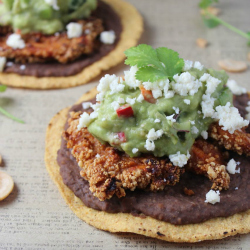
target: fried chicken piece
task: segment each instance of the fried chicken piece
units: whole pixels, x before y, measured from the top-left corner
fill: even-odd
[[[132,158],[110,146],[104,145],[102,144],[85,129],[77,130],[80,112],[75,113],[71,113],[71,117],[68,122],[70,126],[64,134],[64,137],[67,141],[67,147],[73,150],[71,152],[76,159],[81,169],[80,175],[89,182],[91,192],[102,201],[111,198],[114,194],[118,197],[122,197],[126,195],[125,190],[128,189],[133,191],[137,188],[144,189],[146,188],[152,191],[163,190],[166,185],[174,185],[179,181],[180,175],[184,170],[171,164],[168,159],[157,158],[152,156],[136,157]]]
[[[223,130],[222,127],[220,127],[218,123],[214,123],[210,126],[209,133],[209,137],[210,137],[216,140],[219,144],[224,146],[226,149],[235,151],[236,152],[240,155],[245,154],[248,156],[250,155],[250,134],[246,133],[244,128],[240,130],[235,130],[233,134],[231,134],[227,131]]]
[[[229,188],[230,178],[229,174],[227,173],[226,168],[224,164],[227,157],[227,155],[222,153],[219,148],[211,144],[204,140],[196,140],[192,147],[191,152],[190,151],[191,156],[186,166],[184,167],[188,170],[200,175],[204,175],[210,179],[213,182],[212,189],[216,189],[220,190]]]
[[[77,22],[83,25],[83,32],[81,36],[76,38],[69,39],[66,32],[63,32],[57,35],[44,35],[41,33],[35,33],[23,34],[22,38],[25,42],[26,46],[22,49],[14,49],[6,45],[6,42],[10,33],[4,36],[0,36],[0,56],[15,60],[15,62],[22,63],[26,63],[43,62],[48,61],[55,60],[61,63],[66,63],[74,60],[84,54],[89,54],[93,52],[96,45],[96,38],[103,30],[102,22],[100,19],[92,18],[88,20],[81,20]]]

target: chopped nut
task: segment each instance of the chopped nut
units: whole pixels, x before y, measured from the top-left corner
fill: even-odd
[[[14,187],[14,183],[12,177],[5,173],[0,171],[0,201],[6,198],[12,191]]]
[[[221,13],[221,9],[214,7],[211,6],[209,7],[205,10],[209,12],[209,13],[214,15],[217,16]],[[202,8],[201,13],[202,14],[203,14],[204,16],[205,12]]]
[[[223,69],[229,72],[241,72],[246,70],[247,68],[247,64],[243,61],[237,61],[230,59],[226,59],[218,61],[218,65]]]
[[[198,47],[203,48],[207,47],[208,43],[207,40],[203,39],[204,38],[198,38],[196,41],[196,45],[197,43]]]
[[[184,191],[184,193],[189,196],[190,196],[194,195],[194,191],[190,189],[187,189],[185,186]]]

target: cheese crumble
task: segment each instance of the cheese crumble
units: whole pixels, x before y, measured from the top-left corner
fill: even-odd
[[[240,169],[239,167],[237,171],[236,169],[238,164],[239,165],[240,164],[233,159],[231,159],[228,163],[226,168],[229,173],[231,174],[240,173]]]
[[[230,107],[230,103],[229,102],[225,105],[227,106],[221,106],[221,105],[216,107],[216,111],[213,116],[213,118],[215,118],[219,120],[219,125],[222,126],[222,129],[225,130],[229,131],[229,133],[233,134],[235,130],[239,129],[248,125],[250,121],[246,120],[245,120],[241,117],[239,112],[237,108],[233,107]]]
[[[214,204],[218,202],[220,202],[220,192],[218,191],[211,190],[206,194],[206,198],[205,202],[208,203]]]
[[[105,31],[101,32],[100,37],[100,41],[105,44],[113,44],[115,42],[116,36],[114,31],[112,30],[108,31]]]
[[[226,85],[227,85],[234,95],[240,95],[246,93],[247,93],[247,92],[246,88],[244,88],[238,85],[236,81],[234,80],[228,80]]]
[[[16,33],[12,34],[8,37],[8,38],[6,42],[6,43],[8,46],[13,48],[14,49],[21,49],[25,48],[25,43],[23,39],[22,39],[20,34],[14,34]]]
[[[67,36],[69,39],[74,38],[76,38],[81,36],[83,31],[83,27],[82,24],[77,23],[73,22],[71,22],[66,26],[67,32]]]
[[[169,155],[169,157],[170,161],[174,164],[173,165],[177,166],[182,167],[187,164],[187,162],[191,155],[190,155],[188,151],[187,154],[187,155],[179,153],[181,152],[179,151],[175,154]]]

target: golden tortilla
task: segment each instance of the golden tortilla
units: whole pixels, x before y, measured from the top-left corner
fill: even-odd
[[[120,18],[123,29],[120,38],[120,40],[115,48],[107,55],[101,58],[101,59],[86,67],[79,73],[75,75],[71,76],[63,77],[45,77],[23,76],[13,73],[0,73],[0,83],[8,86],[25,88],[38,89],[46,89],[67,88],[85,84],[105,70],[107,70],[121,62],[125,59],[124,51],[127,49],[136,45],[143,31],[143,21],[141,16],[135,8],[130,4],[121,0],[101,0],[108,4],[113,8]]]
[[[64,184],[60,174],[59,167],[56,160],[57,156],[57,152],[61,144],[61,137],[64,126],[65,125],[69,108],[65,108],[55,115],[50,122],[47,129],[46,137],[45,160],[47,169],[51,177],[58,187],[61,194],[74,213],[81,219],[93,226],[99,229],[112,232],[126,232],[139,234],[172,242],[196,242],[206,240],[211,240],[220,239],[238,234],[250,233],[250,210],[225,218],[215,218],[199,224],[179,225],[175,225],[148,217],[144,218],[136,217],[128,213],[109,213],[92,209],[85,206],[80,199],[76,197],[72,191]],[[82,96],[82,97],[78,102],[86,101],[93,98],[96,94],[96,90],[94,89]]]

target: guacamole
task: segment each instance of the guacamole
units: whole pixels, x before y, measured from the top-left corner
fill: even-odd
[[[97,88],[99,92],[96,98],[97,104],[91,105],[94,110],[91,114],[85,112],[80,116],[78,128],[87,127],[90,133],[103,143],[107,143],[132,157],[145,153],[152,154],[157,157],[169,156],[170,160],[176,165],[181,166],[185,165],[190,156],[189,152],[196,138],[200,136],[207,140],[208,135],[207,131],[211,122],[218,121],[223,128],[231,133],[235,130],[247,125],[247,121],[243,121],[238,112],[232,105],[232,93],[226,85],[229,76],[224,72],[206,68],[198,62],[185,61],[171,50],[164,47],[157,51],[163,53],[158,56],[153,48],[147,45],[141,45],[137,47],[130,49],[128,59],[124,61],[133,65],[130,70],[124,72],[124,77],[118,77],[114,75],[106,75],[101,79]],[[156,79],[157,76],[159,80],[151,81],[144,81],[141,79]],[[235,125],[232,119],[239,121]]]
[[[97,0],[4,0],[0,4],[0,25],[11,25],[15,31],[20,29],[23,34],[34,31],[39,32],[46,34],[53,34],[56,32],[64,30],[67,23],[72,20],[80,19],[88,17],[90,15],[91,11],[95,9],[97,5]]]

